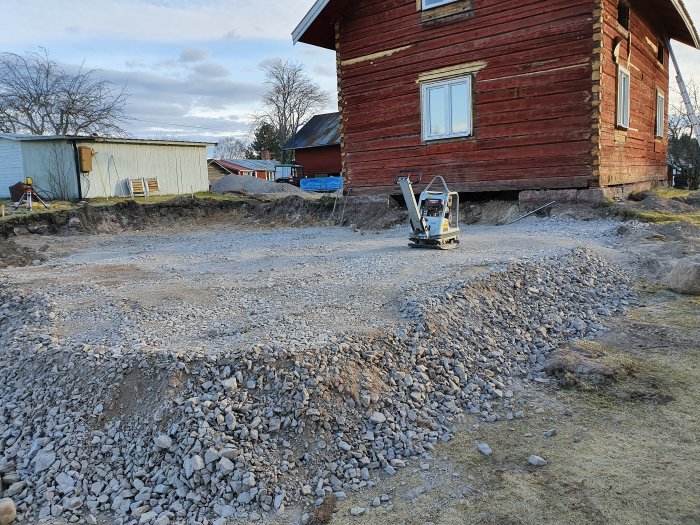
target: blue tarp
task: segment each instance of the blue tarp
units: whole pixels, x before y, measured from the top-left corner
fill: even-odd
[[[305,178],[300,180],[300,186],[302,190],[309,192],[334,192],[343,189],[343,177],[337,176],[335,177]]]

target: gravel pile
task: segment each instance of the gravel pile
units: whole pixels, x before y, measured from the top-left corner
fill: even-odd
[[[404,321],[398,328],[377,336],[338,334],[313,340],[290,333],[237,348],[227,346],[173,351],[151,344],[89,344],[105,334],[87,330],[81,338],[64,338],[62,328],[76,314],[62,310],[47,294],[25,292],[0,284],[0,460],[1,496],[13,498],[20,521],[27,523],[58,518],[80,523],[96,523],[100,514],[119,524],[224,523],[232,516],[256,522],[267,512],[282,513],[291,502],[319,503],[331,492],[337,496],[377,483],[379,474],[391,474],[453,436],[456,423],[468,412],[488,421],[524,417],[509,386],[514,378],[537,378],[547,353],[562,342],[601,330],[603,318],[623,312],[631,297],[627,276],[582,248],[546,259],[512,264],[507,269],[453,284],[427,299],[407,299],[402,309]],[[103,311],[113,322],[111,330],[127,339],[138,328],[137,319]]]
[[[213,192],[222,194],[233,192],[245,192],[253,194],[288,193],[293,194],[305,193],[299,188],[290,184],[272,182],[249,176],[230,175],[222,178],[214,183],[212,187]]]

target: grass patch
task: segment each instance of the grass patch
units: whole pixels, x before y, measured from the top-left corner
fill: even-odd
[[[248,198],[242,195],[230,194],[221,194],[210,192],[198,192],[193,194],[173,195],[162,195],[146,197],[135,197],[137,198],[126,197],[102,198],[88,199],[87,202],[93,206],[106,206],[113,205],[118,202],[133,201],[139,204],[155,204],[170,201],[177,198],[186,198],[194,196],[197,199],[210,199],[220,201],[235,201],[244,200]]]
[[[675,188],[666,187],[660,186],[655,187],[651,190],[657,195],[662,198],[671,199],[675,197],[686,197],[696,192],[693,190],[683,190]]]
[[[625,219],[634,219],[651,223],[664,224],[674,222],[686,222],[700,227],[700,211],[689,212],[685,213],[678,213],[644,210],[626,207],[621,209]]]
[[[25,207],[21,207],[15,210],[12,201],[8,200],[0,200],[0,205],[5,205],[6,218],[19,217],[38,213],[36,212],[48,213],[74,210],[79,208],[77,203],[65,201],[49,201],[50,205],[48,209],[44,208],[41,204],[35,204],[33,212],[31,212]],[[96,207],[111,206],[121,202],[132,201],[142,205],[151,204],[156,204],[170,201],[177,198],[187,198],[192,197],[192,194],[184,195],[163,195],[133,198],[129,197],[119,197],[86,199],[89,205]],[[219,194],[211,192],[198,192],[193,194],[194,198],[199,199],[209,199],[219,201],[238,201],[247,199],[247,196],[234,194]]]

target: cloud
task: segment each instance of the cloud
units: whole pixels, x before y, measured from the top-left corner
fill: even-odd
[[[324,76],[333,78],[337,78],[336,70],[334,66],[336,64],[315,64],[312,69],[313,73],[320,76]]]
[[[219,64],[215,63],[206,63],[202,64],[198,64],[191,69],[197,74],[204,77],[215,78],[222,78],[226,77],[230,75],[230,71],[225,67]]]
[[[118,85],[126,84],[130,95],[126,107],[127,114],[137,119],[129,122],[128,128],[135,137],[151,137],[155,131],[162,132],[166,127],[169,134],[180,133],[184,136],[224,136],[233,134],[242,135],[249,133],[251,108],[260,100],[261,89],[258,83],[241,82],[217,75],[225,68],[216,64],[203,64],[210,74],[204,75],[193,71],[181,77],[173,77],[159,71],[129,71],[105,70],[101,72],[104,78]],[[212,129],[196,130],[193,126]]]
[[[220,38],[231,31],[231,25],[239,38],[266,38],[290,41],[291,32],[307,11],[314,0],[265,0],[264,5],[264,16],[261,12],[261,2],[249,0],[124,0],[117,2],[110,0],[73,0],[69,3],[52,0],[25,0],[21,2],[3,2],[3,29],[0,35],[0,46],[24,46],[50,42],[65,35],[64,28],[74,26],[76,20],[80,20],[82,35],[99,39],[130,39],[143,41],[174,42],[189,42]],[[223,20],[227,26],[225,30],[216,30]]]
[[[185,63],[195,62],[199,62],[207,59],[209,53],[207,49],[202,48],[192,47],[187,47],[182,49],[180,56],[179,61]]]
[[[223,35],[223,39],[226,40],[238,40],[240,37],[237,31],[235,29],[227,32]]]

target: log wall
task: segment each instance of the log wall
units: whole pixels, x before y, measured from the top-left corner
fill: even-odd
[[[594,51],[597,19],[593,14],[600,0],[528,0],[505,2],[498,0],[464,0],[446,5],[444,18],[438,10],[420,12],[416,0],[360,0],[349,4],[335,30],[342,120],[344,170],[354,191],[396,191],[392,181],[398,169],[419,168],[427,179],[434,175],[444,175],[451,188],[463,191],[585,187],[595,182],[594,162],[597,157],[597,131],[592,123],[594,90],[600,65]],[[474,75],[473,137],[422,142],[419,75],[442,68],[476,61],[486,65]]]
[[[600,140],[599,181],[601,186],[665,180],[667,171],[667,137],[669,74],[669,60],[668,51],[664,46],[662,63],[657,60],[657,46],[662,39],[660,28],[656,26],[653,12],[647,2],[639,1],[630,6],[630,23],[628,32],[618,24],[618,0],[601,0],[602,10],[602,43],[600,51]],[[627,130],[616,127],[617,93],[617,70],[618,64],[630,71],[630,124]],[[656,90],[663,92],[665,99],[664,117],[664,138],[655,138],[656,106]]]

